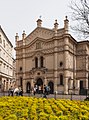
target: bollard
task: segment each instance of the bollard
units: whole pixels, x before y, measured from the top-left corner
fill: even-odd
[[[72,91],[71,93],[71,101],[72,99]]]
[[[57,91],[55,91],[54,94],[54,99],[56,99]]]

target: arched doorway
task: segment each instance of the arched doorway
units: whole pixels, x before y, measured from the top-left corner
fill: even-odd
[[[43,84],[43,82],[41,78],[38,78],[35,84],[35,85],[40,86],[44,85]]]
[[[48,84],[48,85],[50,88],[50,94],[53,94],[54,92],[54,83],[50,81]]]
[[[31,86],[30,82],[27,82],[26,88],[26,92],[29,93],[30,93],[31,87]]]
[[[38,78],[35,84],[35,85],[37,88],[36,92],[39,93],[43,93],[43,82],[41,78]]]

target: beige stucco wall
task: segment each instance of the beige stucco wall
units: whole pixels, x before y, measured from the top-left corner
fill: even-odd
[[[87,87],[88,81],[88,72],[87,72],[89,68],[89,47],[88,42],[77,42],[68,32],[68,21],[66,17],[66,20],[64,22],[64,28],[58,29],[58,25],[56,22],[54,25],[54,29],[42,28],[44,27],[39,26],[34,30],[26,37],[25,35],[27,34],[23,33],[24,37],[24,39],[20,40],[18,40],[18,36],[16,36],[16,67],[17,65],[16,71],[17,75],[16,78],[18,82],[21,75],[23,78],[23,88],[25,93],[27,88],[26,87],[28,81],[31,85],[32,87],[37,81],[37,79],[41,78],[44,85],[45,84],[49,84],[50,80],[53,83],[54,87],[54,92],[56,91],[60,93],[61,92],[67,94],[69,94],[69,90],[72,90],[73,94],[76,91],[77,94],[79,94],[80,86],[80,82],[82,79],[84,88],[85,90],[88,86]],[[39,64],[37,69],[36,67],[35,69],[35,57],[39,58],[38,59],[38,64],[40,61],[40,57],[43,56],[43,67],[41,68]],[[60,75],[63,75],[63,85],[60,85]],[[23,69],[23,73],[18,74],[19,69],[22,65]],[[60,66],[60,62],[64,63],[62,64],[64,65]],[[37,45],[37,44],[39,44],[38,48]]]

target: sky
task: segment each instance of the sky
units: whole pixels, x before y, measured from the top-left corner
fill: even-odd
[[[25,31],[27,35],[31,33],[36,27],[37,26],[36,22],[37,20],[41,15],[42,22],[43,20],[42,25],[43,27],[52,28],[53,28],[55,20],[56,18],[59,24],[59,28],[62,28],[64,23],[65,16],[67,15],[69,18],[69,7],[68,7],[70,0],[0,0],[0,24],[2,28],[13,45],[15,48],[15,36],[17,32],[19,34],[19,38],[21,39],[23,30],[25,30]]]

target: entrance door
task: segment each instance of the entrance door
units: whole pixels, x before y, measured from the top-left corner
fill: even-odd
[[[84,95],[86,91],[85,90],[83,87],[83,81],[80,81],[80,95]]]
[[[29,93],[30,93],[31,87],[31,86],[30,82],[27,82],[26,88],[26,92]]]
[[[41,78],[38,78],[35,85],[39,86],[43,86],[43,82]]]
[[[35,84],[37,87],[37,91],[35,92],[39,93],[43,93],[43,82],[41,78],[38,78]]]
[[[83,89],[83,81],[80,81],[80,89]]]
[[[54,83],[53,82],[49,82],[48,85],[50,88],[50,94],[53,94],[54,92]]]

